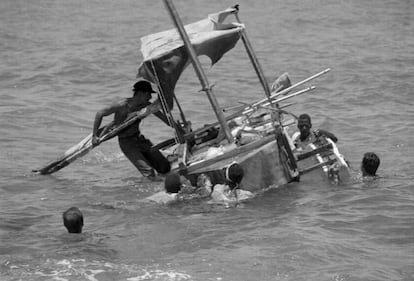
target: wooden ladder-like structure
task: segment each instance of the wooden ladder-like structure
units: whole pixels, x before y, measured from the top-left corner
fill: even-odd
[[[316,155],[316,156],[323,152],[330,151],[333,147],[331,143],[327,143],[312,150],[304,153],[298,154],[296,156],[296,160],[299,161],[303,160]],[[303,169],[299,170],[299,174],[302,175],[312,171],[321,167],[327,166],[332,164],[336,162],[338,160],[334,159],[331,159],[324,161],[311,166]]]

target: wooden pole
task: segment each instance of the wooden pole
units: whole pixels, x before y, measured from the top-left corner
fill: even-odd
[[[224,130],[225,136],[228,142],[231,143],[233,142],[233,137],[230,132],[230,131],[223,114],[219,106],[212,89],[204,72],[199,61],[195,51],[188,36],[176,10],[171,0],[164,0],[165,5],[180,35],[183,41],[192,63],[194,69],[200,81],[203,91],[205,91],[211,104],[222,129]]]
[[[269,86],[259,62],[250,42],[244,29],[241,32],[241,37],[248,55],[250,59],[258,77],[261,84],[265,92],[266,97],[270,105],[276,108],[280,107],[276,104],[272,104],[271,99],[271,94]],[[279,125],[283,125],[281,123],[281,116],[280,112],[276,115],[272,110],[271,115],[271,117],[274,122],[275,127],[276,125],[276,121],[279,121]],[[236,5],[235,8],[236,10],[235,17],[239,24],[241,21],[238,15],[238,5]]]
[[[241,32],[241,37],[244,44],[249,57],[252,63],[258,77],[261,83],[267,97],[270,97],[270,89],[262,69],[256,55],[244,29]],[[235,8],[236,10],[235,14],[234,14],[238,23],[242,23],[239,18],[238,13],[238,4]]]
[[[279,92],[273,93],[269,96],[272,100],[281,95],[283,95],[285,94],[291,90],[300,86],[307,82],[308,82],[330,71],[330,68],[328,68],[324,70],[297,83]],[[265,98],[253,104],[252,105],[252,106],[263,103],[269,99]]]

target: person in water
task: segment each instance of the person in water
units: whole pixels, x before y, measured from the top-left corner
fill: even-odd
[[[164,204],[176,201],[180,201],[198,198],[208,197],[210,194],[212,192],[203,186],[192,186],[189,180],[182,176],[177,173],[169,173],[166,177],[164,181],[164,190],[156,193],[150,196],[145,199],[147,201],[152,201],[158,203],[164,203]]]
[[[363,157],[362,161],[361,162],[361,168],[362,176],[365,177],[375,177],[376,175],[377,170],[380,164],[380,160],[378,156],[375,153],[371,152],[366,152]]]
[[[331,139],[335,144],[338,140],[337,137],[333,134],[325,130],[320,129],[312,131],[311,130],[312,127],[311,118],[308,114],[301,114],[298,119],[297,127],[300,131],[293,134],[292,139],[294,145],[296,149],[303,150],[307,147],[307,145],[316,141],[318,137],[322,135]]]
[[[211,203],[224,203],[239,202],[254,197],[253,193],[239,188],[244,175],[244,171],[238,163],[234,162],[224,168],[222,172],[225,174],[225,180],[224,182],[213,185],[209,176],[203,173],[198,176],[196,186],[191,185],[190,181],[184,177],[176,173],[169,173],[165,179],[164,186],[164,190],[146,198],[147,200],[159,203],[166,203],[196,199],[209,198]]]
[[[119,133],[118,137],[119,145],[122,151],[132,164],[140,171],[142,175],[150,179],[156,179],[156,171],[160,174],[167,174],[170,170],[170,163],[159,150],[154,148],[152,143],[140,133],[139,127],[141,120],[151,114],[155,115],[168,124],[166,117],[160,112],[161,106],[159,99],[150,104],[150,101],[153,93],[155,93],[151,85],[148,81],[142,80],[135,83],[133,89],[133,96],[122,100],[102,109],[96,113],[93,129],[92,140],[93,146],[99,143],[97,133],[102,121],[103,117],[114,114],[114,120],[115,124],[120,124],[132,113],[137,112],[139,119],[134,123]]]
[[[244,171],[238,163],[234,162],[227,166],[224,170],[225,176],[225,184],[218,184],[214,185],[211,195],[212,202],[221,203],[237,202],[246,200],[251,198],[254,196],[252,192],[245,190],[240,189],[240,184],[244,176]]]
[[[63,216],[63,221],[64,225],[69,233],[82,233],[82,229],[84,224],[82,212],[76,207],[71,207],[63,213],[62,218]]]
[[[168,203],[176,200],[179,192],[180,192],[182,184],[181,179],[179,174],[175,173],[169,173],[166,177],[164,181],[164,190],[156,193],[150,196],[145,199],[147,201],[152,201],[158,203]]]

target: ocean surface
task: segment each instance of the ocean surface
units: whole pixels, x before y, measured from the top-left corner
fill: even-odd
[[[354,180],[346,185],[332,186],[317,173],[305,175],[300,183],[272,187],[248,202],[229,208],[200,201],[183,204],[161,205],[145,202],[145,198],[161,190],[162,182],[147,182],[122,154],[115,139],[101,145],[84,157],[52,175],[38,175],[31,172],[59,156],[90,133],[96,111],[121,98],[129,97],[141,58],[139,37],[173,27],[162,1],[102,0],[1,0],[0,9],[0,280],[213,280],[217,281],[248,280],[330,280],[334,281],[414,280],[414,2],[410,0],[289,0],[240,0],[240,18],[246,25],[248,35],[270,84],[282,72],[288,72],[293,84],[328,67],[331,71],[313,82],[317,89],[314,93],[297,97],[289,110],[296,114],[310,113],[314,127],[327,129],[339,137],[338,147],[357,171],[364,152],[373,151],[380,156],[379,178],[372,181]],[[211,69],[205,57],[202,62],[219,102],[224,106],[238,105],[238,101],[251,102],[264,97],[241,42]],[[214,115],[190,66],[183,74],[176,91],[184,111],[195,127],[214,121]],[[185,24],[236,4],[228,0],[192,1],[177,0],[175,5]],[[62,224],[62,212],[72,206],[80,207],[85,217],[84,233],[70,236]],[[155,143],[169,137],[172,132],[152,116],[141,124],[144,134]]]

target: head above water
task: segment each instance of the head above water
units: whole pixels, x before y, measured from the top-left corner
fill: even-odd
[[[137,82],[136,82],[133,87],[134,96],[139,92],[154,93],[156,92],[152,89],[151,83],[145,80],[141,80]]]
[[[311,117],[307,114],[301,114],[298,119],[298,127],[300,130],[300,126],[307,125],[308,125],[310,129],[312,126],[311,121]]]
[[[67,229],[69,233],[80,233],[82,232],[83,222],[83,215],[81,211],[76,207],[71,207],[63,213],[63,219],[64,225]]]
[[[372,152],[368,152],[364,154],[361,165],[361,171],[364,177],[365,176],[375,176],[376,174],[376,172],[380,164],[380,160],[378,156],[374,153]]]
[[[298,121],[297,126],[300,132],[300,140],[304,141],[305,140],[307,139],[310,134],[310,130],[312,126],[311,121],[311,117],[307,114],[301,114],[298,119]]]
[[[164,182],[164,187],[166,192],[169,193],[178,193],[181,189],[181,179],[179,174],[177,173],[171,173],[167,175]]]
[[[232,189],[238,186],[241,182],[244,176],[244,171],[240,165],[238,163],[234,162],[233,162],[225,168],[225,174],[226,180],[230,187]]]

